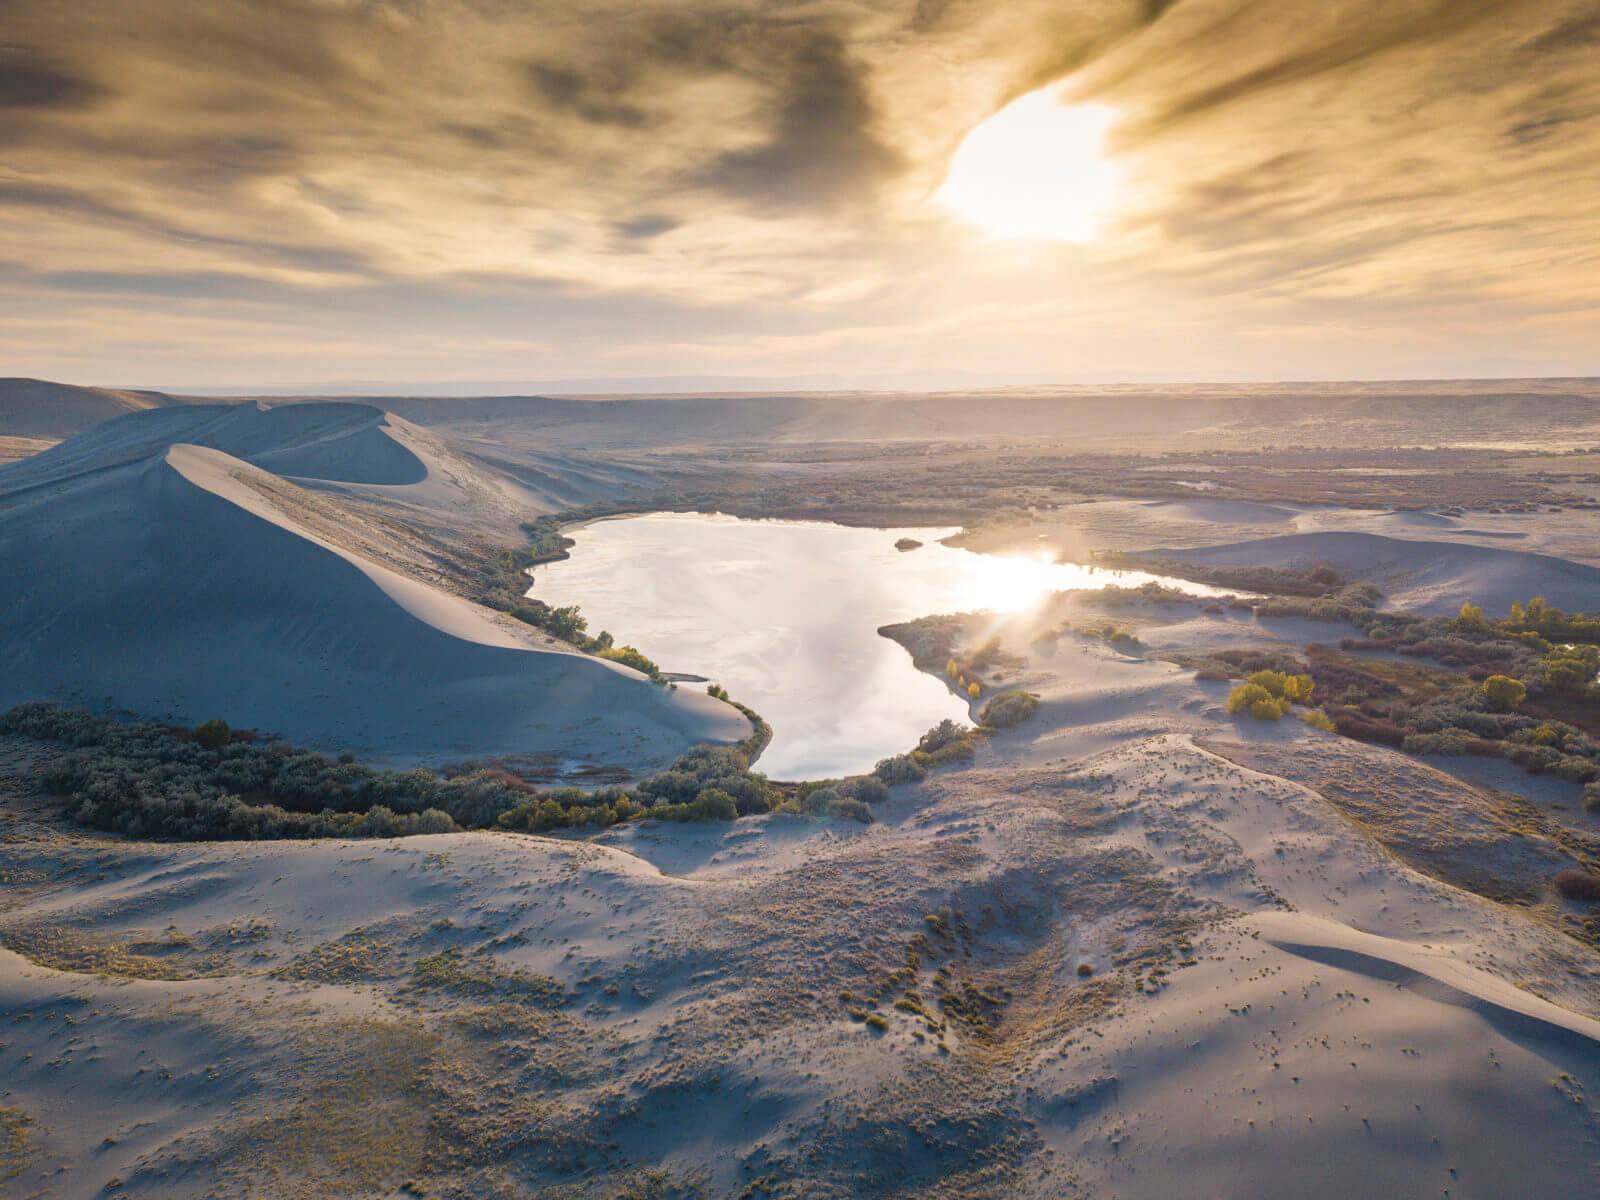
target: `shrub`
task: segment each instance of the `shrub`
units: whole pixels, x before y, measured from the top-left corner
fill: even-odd
[[[1407,735],[1405,730],[1393,722],[1380,718],[1367,717],[1358,710],[1347,708],[1337,708],[1328,714],[1340,734],[1360,740],[1399,747],[1403,745]]]
[[[739,814],[735,798],[723,789],[712,787],[701,790],[692,805],[696,810],[697,819],[731,821],[737,818]]]
[[[1314,689],[1312,678],[1305,674],[1291,674],[1275,670],[1257,670],[1248,677],[1247,683],[1260,687],[1273,697],[1294,702],[1309,703]]]
[[[952,763],[970,761],[975,757],[976,733],[972,728],[946,718],[919,739],[918,747],[912,752],[912,759],[923,768],[936,767]]]
[[[899,784],[920,782],[926,778],[926,769],[907,753],[880,760],[874,768],[874,774],[883,784],[891,786]]]
[[[632,668],[659,682],[663,679],[663,673],[657,664],[632,646],[612,646],[597,650],[597,656]]]
[[[1007,728],[1020,724],[1033,716],[1040,706],[1040,697],[1036,694],[1024,691],[1012,691],[992,698],[983,709],[980,718],[984,725],[997,728]]]
[[[1438,732],[1409,734],[1404,739],[1403,748],[1406,752],[1419,755],[1461,756],[1472,752],[1472,745],[1476,739],[1466,731],[1452,729]]]
[[[1480,689],[1485,699],[1491,707],[1500,712],[1511,712],[1520,706],[1526,696],[1526,689],[1522,682],[1512,677],[1496,674],[1485,679]]]
[[[827,810],[827,815],[834,818],[855,820],[864,823],[872,823],[873,817],[867,804],[858,799],[836,794],[829,804]]]
[[[232,739],[232,730],[226,722],[219,719],[211,719],[197,726],[193,732],[194,740],[205,749],[216,750],[228,745]]]
[[[966,690],[970,699],[976,700],[981,695],[981,684],[976,681],[972,681],[968,686]]]
[[[810,815],[820,817],[828,815],[833,805],[842,799],[840,793],[830,785],[805,791],[800,800],[800,805],[803,811]]]
[[[1301,719],[1306,725],[1322,731],[1331,733],[1336,732],[1336,728],[1327,715],[1318,709],[1307,709],[1301,713]]]
[[[1563,898],[1576,901],[1600,902],[1600,873],[1576,868],[1569,868],[1558,873],[1553,880],[1555,888]]]
[[[1600,669],[1600,647],[1586,645],[1553,649],[1544,659],[1542,665],[1542,681],[1544,686],[1552,690],[1571,693],[1582,692],[1593,684]]]
[[[1274,721],[1280,719],[1286,710],[1286,702],[1270,698],[1257,699],[1250,706],[1251,715],[1258,720]]]
[[[0,730],[74,747],[51,764],[40,779],[49,792],[64,799],[68,815],[82,825],[131,835],[200,839],[270,839],[320,837],[394,837],[496,827],[534,832],[585,825],[609,825],[637,814],[637,805],[621,788],[539,790],[505,771],[479,769],[445,779],[428,770],[380,771],[277,743],[256,744],[234,741],[209,749],[194,734],[151,723],[125,724],[47,705],[24,705],[0,717]]]
[[[1262,685],[1254,682],[1247,682],[1236,687],[1230,692],[1225,705],[1227,713],[1234,715],[1247,712],[1258,720],[1278,720],[1290,708],[1290,701],[1276,697]]]
[[[848,781],[850,792],[857,800],[867,804],[879,803],[889,798],[889,789],[882,780],[875,776],[862,776]]]

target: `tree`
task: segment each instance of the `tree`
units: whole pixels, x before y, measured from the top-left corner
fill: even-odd
[[[967,693],[971,699],[977,699],[981,693],[981,685],[975,681],[970,683],[967,689]]]
[[[1553,650],[1544,660],[1542,681],[1549,689],[1568,692],[1581,692],[1594,682],[1600,670],[1600,647],[1590,646],[1573,646]]]
[[[1463,601],[1457,616],[1452,622],[1452,627],[1456,630],[1462,632],[1471,632],[1482,631],[1488,629],[1488,623],[1482,608],[1468,601]]]
[[[563,607],[548,609],[542,626],[551,634],[566,641],[574,641],[583,635],[587,628],[587,622],[575,604]]]
[[[1492,675],[1483,681],[1481,690],[1486,700],[1493,709],[1502,712],[1512,712],[1522,703],[1526,696],[1526,688],[1522,682],[1514,678],[1503,675]]]

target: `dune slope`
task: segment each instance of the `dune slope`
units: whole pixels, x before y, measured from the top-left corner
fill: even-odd
[[[1347,579],[1370,581],[1382,587],[1393,604],[1427,613],[1452,612],[1467,598],[1495,613],[1504,613],[1511,602],[1542,595],[1551,603],[1570,610],[1600,609],[1600,569],[1547,555],[1460,543],[1400,539],[1362,532],[1318,532],[1294,534],[1195,549],[1154,550],[1152,556],[1205,565],[1242,565],[1299,568],[1328,563]]]
[[[518,752],[644,767],[662,762],[697,740],[734,740],[748,731],[737,712],[704,696],[669,692],[612,663],[532,645],[514,623],[499,624],[486,610],[367,559],[297,522],[286,505],[294,486],[216,449],[178,444],[126,462],[114,452],[95,462],[68,444],[50,455],[0,471],[0,572],[14,582],[0,647],[0,705],[47,698],[197,721],[216,716],[320,747],[408,762]],[[47,456],[65,468],[54,479],[39,470]],[[263,441],[254,450],[264,457],[288,458]]]
[[[158,392],[82,387],[28,378],[0,378],[0,435],[53,440],[72,436],[102,422],[122,415],[187,402]]]

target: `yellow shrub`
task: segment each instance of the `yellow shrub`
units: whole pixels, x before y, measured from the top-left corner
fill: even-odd
[[[1290,710],[1291,703],[1288,699],[1275,696],[1262,685],[1255,682],[1248,682],[1234,688],[1227,699],[1226,708],[1229,713],[1235,715],[1247,712],[1258,720],[1277,720]]]
[[[977,699],[981,693],[981,685],[977,682],[972,682],[967,689],[967,693],[971,699]]]

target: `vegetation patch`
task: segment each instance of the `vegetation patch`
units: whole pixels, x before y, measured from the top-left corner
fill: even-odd
[[[230,955],[208,949],[175,930],[158,936],[135,935],[121,940],[95,935],[71,926],[48,924],[15,925],[0,931],[0,944],[38,965],[61,971],[96,974],[114,978],[175,981],[230,975],[235,969]]]
[[[510,1000],[547,1008],[558,1008],[567,1001],[567,993],[560,983],[552,978],[502,964],[484,952],[465,953],[457,946],[420,959],[413,968],[412,985],[417,990],[439,992],[460,998]]]
[[[1318,643],[1307,647],[1305,663],[1277,652],[1225,651],[1186,661],[1204,679],[1248,677],[1229,697],[1229,710],[1271,719],[1274,700],[1282,717],[1287,710],[1277,694],[1264,697],[1251,686],[1270,682],[1264,673],[1310,676],[1320,710],[1302,713],[1306,722],[1359,740],[1401,748],[1414,754],[1499,756],[1533,774],[1550,774],[1586,786],[1585,806],[1600,807],[1600,643],[1551,639],[1597,636],[1600,619],[1566,614],[1537,599],[1512,606],[1506,619],[1493,619],[1468,601],[1454,617],[1423,618],[1412,614],[1366,610],[1361,622],[1367,637],[1342,639],[1338,650]],[[1364,651],[1385,650],[1396,657],[1374,657]]]
[[[0,1105],[0,1183],[13,1178],[21,1173],[34,1154],[29,1131],[33,1123],[32,1118],[21,1108],[11,1105]]]
[[[1103,552],[1095,556],[1098,562],[1113,566],[1131,568],[1206,584],[1214,587],[1274,595],[1308,598],[1325,598],[1333,596],[1346,583],[1335,569],[1325,564],[1304,568],[1286,568],[1252,565],[1204,564],[1134,552]]]
[[[1600,872],[1571,868],[1559,872],[1554,878],[1553,882],[1557,891],[1564,899],[1590,903],[1600,903]]]
[[[1277,720],[1289,713],[1294,704],[1310,704],[1314,688],[1313,678],[1305,674],[1289,674],[1272,670],[1259,670],[1251,674],[1246,682],[1233,689],[1226,701],[1226,711],[1232,715],[1247,714],[1259,720]]]
[[[1040,706],[1040,698],[1037,694],[1026,691],[1010,691],[992,698],[983,709],[980,719],[985,726],[996,728],[1008,728],[1021,724],[1035,716]]]
[[[272,973],[274,978],[332,984],[364,982],[383,977],[391,972],[387,969],[391,956],[386,947],[370,936],[358,930],[334,941],[320,943]]]

